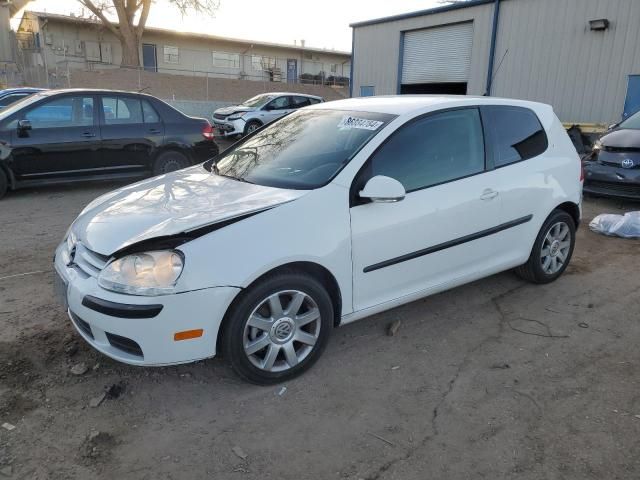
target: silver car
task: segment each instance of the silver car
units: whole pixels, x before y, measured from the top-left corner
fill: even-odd
[[[213,117],[213,124],[216,130],[216,134],[223,137],[242,136],[253,132],[262,126],[275,120],[299,108],[319,103],[324,102],[322,97],[298,93],[275,92],[258,95],[238,105],[226,107],[215,110]]]

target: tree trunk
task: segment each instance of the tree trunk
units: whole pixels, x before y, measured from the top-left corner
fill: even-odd
[[[121,35],[120,40],[122,51],[122,56],[121,67],[132,67],[136,68],[141,66],[140,58],[139,41],[135,32],[129,31],[125,28],[121,28],[120,31]]]

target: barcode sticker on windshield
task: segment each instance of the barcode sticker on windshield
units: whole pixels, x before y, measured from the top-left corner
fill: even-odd
[[[344,116],[338,125],[338,129],[354,129],[377,130],[383,123],[382,121],[378,121],[372,120],[349,116]]]

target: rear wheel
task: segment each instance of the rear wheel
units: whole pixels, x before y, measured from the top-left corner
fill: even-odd
[[[537,237],[527,263],[515,269],[516,273],[522,278],[530,282],[542,284],[554,281],[562,274],[569,264],[575,245],[575,223],[572,216],[561,210],[554,210],[544,223]]]
[[[281,382],[297,376],[309,368],[318,358],[327,344],[333,324],[333,311],[331,299],[323,285],[314,278],[302,273],[292,271],[266,277],[248,289],[230,311],[224,325],[222,344],[224,357],[241,377],[253,383],[265,385]]]
[[[188,158],[183,154],[176,151],[168,151],[160,154],[156,159],[154,163],[153,170],[153,175],[160,175],[172,172],[186,167],[190,165]]]
[[[251,120],[245,125],[244,134],[245,135],[251,134],[252,133],[261,127],[262,125],[259,121],[255,120]]]
[[[4,171],[0,168],[0,199],[2,199],[6,193],[8,189],[8,181],[7,176]]]

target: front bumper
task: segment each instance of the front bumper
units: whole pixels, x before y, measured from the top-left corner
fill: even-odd
[[[214,118],[212,121],[214,127],[216,131],[216,135],[222,137],[228,137],[233,136],[240,135],[244,134],[244,129],[246,123],[244,119],[239,119],[231,121],[229,120],[219,120]]]
[[[219,327],[228,308],[240,289],[232,287],[218,287],[161,296],[149,297],[118,294],[101,288],[94,277],[88,276],[75,268],[64,265],[59,255],[63,244],[58,247],[54,262],[56,274],[56,293],[67,310],[72,323],[80,335],[98,351],[116,360],[133,365],[158,366],[192,362],[214,356]],[[122,318],[122,312],[116,313],[100,308],[96,309],[96,298],[110,305],[119,304],[132,307],[138,314],[131,314],[131,318]],[[203,329],[203,336],[186,340],[174,340],[176,332]],[[149,318],[140,318],[139,311],[155,312],[159,305],[163,306],[158,313]],[[87,297],[93,300],[88,302]]]
[[[585,192],[598,195],[640,200],[640,169],[637,168],[629,169],[608,165],[604,165],[597,162],[585,162],[584,168],[585,172],[585,179],[583,190]]]

